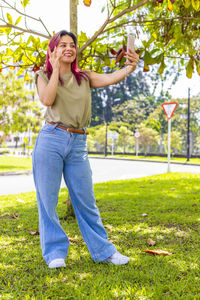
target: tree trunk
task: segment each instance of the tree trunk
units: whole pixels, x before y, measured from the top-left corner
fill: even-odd
[[[77,8],[78,0],[70,0],[70,31],[77,35]],[[69,194],[68,192],[67,207],[67,215],[73,216],[74,217],[75,215],[72,204],[71,199]]]
[[[77,34],[77,26],[78,28],[77,23],[78,23],[77,20],[77,8],[78,0],[70,0],[70,31],[74,33],[76,36]]]

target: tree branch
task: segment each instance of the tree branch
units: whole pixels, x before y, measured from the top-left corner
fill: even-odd
[[[9,43],[15,40],[16,37],[23,34],[24,33],[17,33],[15,36],[6,43],[4,44],[0,44],[0,48],[2,46],[7,46],[8,44]]]
[[[24,17],[28,17],[34,20],[39,21],[37,18],[30,16],[20,11],[15,7],[14,8],[11,4],[4,0],[0,0],[2,1],[10,7],[7,7],[14,10],[21,15],[26,16]]]
[[[132,20],[122,23],[120,23],[114,26],[108,28],[104,30],[101,34],[102,34],[108,31],[121,26],[124,25],[126,25],[132,23],[139,24],[148,23],[152,23],[160,21],[160,22],[164,21],[179,20],[179,19],[186,20],[195,20],[200,21],[200,18],[189,17],[185,17],[179,16],[178,17],[170,18],[159,18],[148,20]]]
[[[149,2],[151,0],[144,0],[130,8],[128,8],[124,10],[118,14],[116,16],[112,18],[108,17],[107,19],[100,28],[85,44],[79,49],[79,53],[80,53],[84,50],[103,32],[105,27],[110,23],[111,23],[117,19],[121,17],[125,14],[129,13],[134,10],[138,9],[138,8],[143,6]]]
[[[18,30],[22,32],[34,34],[41,37],[48,39],[52,38],[51,37],[51,36],[46,35],[32,30],[26,29],[16,26],[12,24],[9,24],[2,19],[0,17],[0,21],[1,20],[6,24],[4,25],[0,25],[0,28],[13,28]]]
[[[22,12],[15,7],[10,4],[10,3],[5,0],[0,0],[2,1],[7,5],[9,6],[6,8],[9,8],[15,11],[20,15],[25,17],[26,18],[24,19],[29,18],[38,22],[42,24],[42,25],[45,29],[49,36],[50,38],[51,36],[51,35],[48,30],[44,23],[41,19],[41,18],[38,19],[29,15],[26,15],[28,14]],[[38,34],[36,31],[35,35],[36,34],[41,36],[41,34]],[[42,36],[46,38],[46,35]],[[13,28],[15,28],[14,26],[16,25],[13,25]],[[31,30],[29,29],[27,28],[27,30]],[[12,25],[11,23],[10,25]],[[25,32],[24,30],[23,32]],[[2,6],[1,7],[2,9]]]
[[[143,6],[149,2],[151,0],[145,0],[141,1],[141,2],[137,4],[132,7],[126,9],[121,12],[111,19],[110,18],[109,23],[113,22],[117,19],[121,17],[125,14],[127,14],[134,10],[138,9],[138,8]]]

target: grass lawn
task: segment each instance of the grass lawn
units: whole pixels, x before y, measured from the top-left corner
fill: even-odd
[[[31,170],[32,168],[32,158],[24,157],[20,157],[4,156],[0,156],[0,172],[7,172],[18,171]]]
[[[114,299],[162,299],[200,299],[200,175],[174,173],[124,181],[116,181],[95,185],[95,193],[98,206],[109,237],[120,251],[131,257],[130,264],[122,266],[116,266],[108,264],[94,263],[91,259],[80,233],[75,219],[71,217],[65,218],[66,205],[64,202],[67,196],[66,189],[60,191],[59,203],[57,211],[63,228],[70,238],[74,238],[76,242],[71,242],[69,253],[66,261],[67,267],[63,269],[48,269],[41,255],[38,235],[30,235],[29,230],[38,231],[38,219],[35,193],[27,193],[0,197],[1,208],[0,213],[0,242],[1,246],[0,265],[0,289],[1,299]],[[174,254],[167,256],[157,256],[141,252],[141,250],[150,248],[168,250]],[[156,245],[151,248],[146,242],[149,237],[156,241]]]

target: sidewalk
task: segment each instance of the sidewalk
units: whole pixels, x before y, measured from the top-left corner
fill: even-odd
[[[147,162],[165,164],[169,163],[167,161],[163,161],[147,159],[138,159],[126,157],[106,156],[108,157],[102,156],[89,155],[88,157],[94,159],[112,160],[116,160],[140,162]],[[6,172],[0,172],[0,176],[20,175],[28,175],[32,174],[32,170],[24,170],[24,171]],[[192,166],[199,166],[200,168],[200,164],[195,164],[184,162],[186,163],[178,162],[170,162],[170,164],[175,165]]]
[[[91,157],[89,158],[92,171],[93,183],[99,183],[111,181],[116,180],[124,180],[150,176],[155,175],[163,174],[167,172],[167,163],[155,163],[144,161],[138,161],[123,159],[97,158]],[[19,172],[18,175],[8,176],[0,176],[0,195],[15,194],[27,192],[31,191],[35,191],[33,176],[29,174],[19,176]],[[171,172],[183,172],[200,174],[200,166],[187,165],[175,164],[171,164]],[[64,180],[62,178],[61,188],[66,187]]]

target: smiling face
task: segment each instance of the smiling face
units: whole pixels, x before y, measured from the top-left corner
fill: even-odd
[[[76,56],[76,46],[71,36],[67,35],[63,36],[62,36],[57,46],[57,52],[58,54],[62,54],[60,60],[60,62],[66,63],[70,63],[70,64],[75,60]]]

